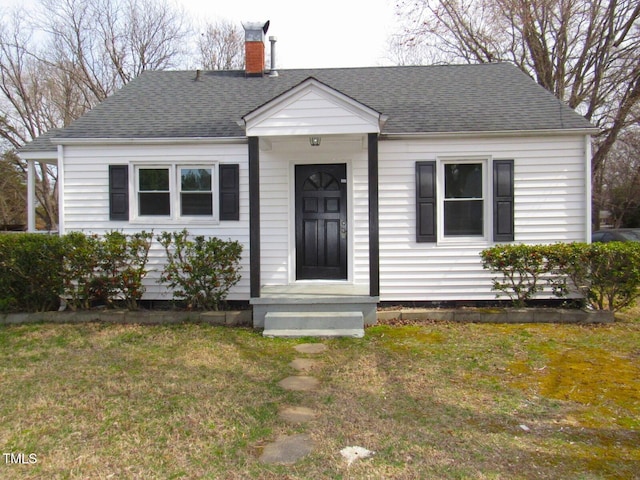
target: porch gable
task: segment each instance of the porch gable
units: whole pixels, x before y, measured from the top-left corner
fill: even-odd
[[[310,77],[296,86],[254,110],[243,117],[248,137],[295,135],[313,135],[379,133],[384,119],[380,113],[315,79]]]

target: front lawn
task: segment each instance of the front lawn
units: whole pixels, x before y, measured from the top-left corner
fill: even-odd
[[[317,357],[322,363],[311,373],[322,382],[317,392],[289,392],[276,385],[284,377],[298,373],[288,364],[298,356],[292,347],[307,340],[265,339],[252,330],[196,325],[150,326],[98,324],[1,326],[0,334],[0,478],[138,478],[142,479],[197,478],[225,479],[444,478],[562,478],[569,479],[638,478],[640,470],[640,321],[631,319],[608,325],[505,325],[432,323],[420,325],[380,325],[367,329],[365,339],[320,340],[330,349]],[[262,448],[280,434],[309,433],[316,445],[312,454],[292,466],[264,465],[258,461]],[[303,425],[290,425],[278,418],[278,408],[289,404],[310,407],[321,415]],[[347,466],[338,451],[353,444],[375,451],[375,457]]]

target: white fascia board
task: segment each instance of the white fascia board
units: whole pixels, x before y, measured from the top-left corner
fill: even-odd
[[[57,164],[58,158],[58,154],[57,149],[53,151],[48,151],[26,152],[19,152],[18,156],[24,160],[32,160],[44,163],[51,164]]]

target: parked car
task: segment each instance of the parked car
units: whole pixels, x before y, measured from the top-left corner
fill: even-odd
[[[605,243],[615,241],[623,241],[621,242],[631,241],[640,242],[640,229],[615,229],[595,231],[592,235],[592,242],[603,242]]]

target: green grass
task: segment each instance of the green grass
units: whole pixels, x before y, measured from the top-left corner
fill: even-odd
[[[0,478],[84,479],[97,478],[188,479],[192,478],[323,479],[396,478],[569,479],[640,478],[640,321],[633,310],[622,322],[601,326],[555,325],[501,325],[434,323],[396,326],[380,325],[367,329],[366,338],[322,340],[330,348],[313,374],[321,380],[320,391],[303,393],[283,391],[276,383],[295,372],[288,364],[298,355],[292,347],[307,340],[265,339],[251,330],[196,325],[152,326],[92,324],[0,326],[0,453],[36,453],[38,463],[27,465],[8,464],[0,456]],[[263,447],[279,435],[308,432],[317,444],[313,453],[293,466],[264,465],[257,461]],[[277,417],[279,406],[302,405],[318,410],[320,417],[305,425],[288,425]],[[346,466],[338,451],[347,445],[359,445],[377,452],[375,457]]]

